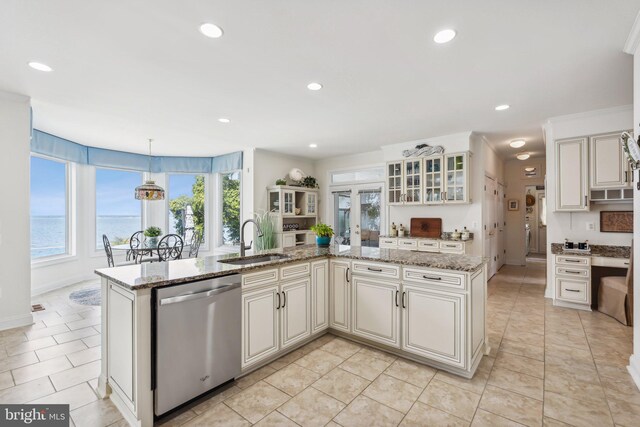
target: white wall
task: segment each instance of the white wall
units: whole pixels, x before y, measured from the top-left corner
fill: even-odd
[[[30,99],[24,96],[0,91],[0,144],[2,152],[0,159],[0,179],[3,183],[0,187],[0,257],[0,330],[32,324],[30,284],[30,205],[29,201],[30,139]]]

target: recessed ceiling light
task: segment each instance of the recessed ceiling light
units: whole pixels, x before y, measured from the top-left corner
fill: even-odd
[[[322,84],[316,82],[312,82],[307,85],[308,90],[317,91],[323,88]]]
[[[521,152],[516,155],[517,159],[522,160],[526,160],[530,158],[530,154],[527,152]]]
[[[32,62],[34,61],[28,63],[28,65],[32,68],[38,70],[38,71],[49,72],[53,71],[53,69],[49,66],[45,64],[37,62]]]
[[[510,105],[506,104],[502,104],[495,107],[495,110],[498,111],[502,111],[506,110],[510,108]]]
[[[214,24],[210,23],[204,23],[199,28],[201,33],[207,37],[212,38],[218,38],[222,36],[223,32],[222,28],[221,28]]]
[[[222,123],[230,123],[230,119],[226,118],[219,118],[218,121]]]
[[[510,142],[510,146],[514,148],[519,148],[524,146],[526,142],[522,139],[517,139],[519,140],[514,140]]]
[[[313,148],[317,148],[317,144],[313,143],[308,145],[310,146],[308,147]]]
[[[454,39],[456,35],[456,31],[452,29],[445,29],[436,33],[433,39],[435,43],[441,44],[446,43]]]

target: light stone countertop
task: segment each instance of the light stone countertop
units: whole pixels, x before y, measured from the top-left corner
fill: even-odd
[[[244,273],[260,269],[283,266],[288,264],[325,258],[342,258],[380,262],[465,272],[474,272],[481,268],[485,262],[482,257],[467,255],[447,254],[353,246],[339,246],[333,245],[328,248],[320,248],[314,245],[308,245],[292,248],[280,249],[254,253],[250,256],[258,256],[270,253],[283,253],[290,257],[269,262],[241,265],[227,264],[219,261],[237,258],[239,254],[231,254],[162,262],[146,263],[94,270],[96,274],[130,290],[135,290],[166,286],[214,278],[239,273]]]
[[[595,245],[590,245],[590,252],[581,252],[573,250],[564,250],[564,244],[560,243],[552,243],[551,248],[553,255],[566,255],[589,256],[593,256],[617,258],[630,258],[630,246]]]

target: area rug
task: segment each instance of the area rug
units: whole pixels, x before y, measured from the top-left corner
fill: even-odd
[[[99,286],[95,287],[87,288],[72,292],[69,296],[69,299],[73,302],[82,305],[101,306],[101,290]]]

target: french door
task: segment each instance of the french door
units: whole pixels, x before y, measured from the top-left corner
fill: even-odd
[[[346,187],[336,188],[333,192],[333,223],[336,242],[346,245],[378,247],[380,234],[384,226],[384,202],[382,189],[380,185],[371,184],[367,185],[362,184]]]

